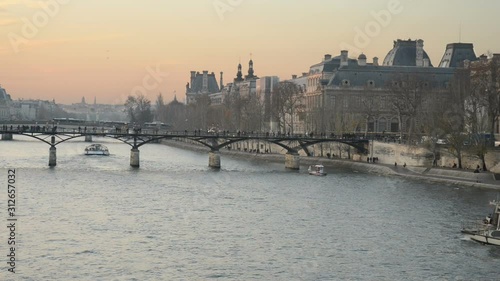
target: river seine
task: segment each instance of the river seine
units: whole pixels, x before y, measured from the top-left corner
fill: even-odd
[[[449,186],[367,174],[334,166],[326,167],[327,177],[308,176],[305,166],[298,172],[284,170],[284,163],[265,162],[249,154],[248,158],[234,158],[222,155],[222,169],[216,172],[208,167],[208,153],[189,151],[158,144],[149,144],[140,148],[141,166],[138,170],[129,166],[130,146],[108,140],[97,140],[110,148],[110,157],[84,156],[83,152],[88,143],[81,141],[63,143],[57,147],[57,168],[48,168],[49,146],[44,143],[14,136],[15,141],[0,141],[0,163],[2,178],[0,219],[7,225],[7,193],[8,169],[16,169],[16,254],[15,274],[8,271],[8,230],[4,225],[0,230],[1,280],[500,280],[500,249],[466,240],[460,231],[462,221],[482,218],[491,212],[489,201],[497,197],[496,191]]]

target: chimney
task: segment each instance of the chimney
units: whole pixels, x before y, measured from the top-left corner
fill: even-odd
[[[208,71],[203,71],[203,77],[202,88],[202,92],[208,92]]]
[[[292,75],[292,79],[297,79],[297,75]]]
[[[190,86],[192,89],[194,82],[196,73],[195,71],[191,71]]]
[[[426,59],[423,59],[423,67],[429,67],[430,65],[429,59],[428,58],[424,58]]]
[[[378,63],[379,58],[378,57],[374,57],[373,60],[373,65],[375,66],[379,66],[379,61]]]
[[[223,73],[221,70],[220,75],[220,90],[222,90],[224,86],[222,85],[224,85],[223,82]]]
[[[340,66],[348,66],[348,51],[346,50],[342,50],[341,53],[341,57]]]
[[[423,62],[424,57],[423,42],[424,41],[420,39],[416,41],[416,66],[419,67],[423,67],[424,65],[424,60]]]
[[[332,56],[329,54],[325,54],[324,59],[324,61],[330,60]]]
[[[302,77],[306,77],[308,74],[308,72],[303,72],[302,75]]]
[[[486,55],[485,56],[484,54],[480,56],[479,59],[480,61],[484,63],[485,61],[486,63],[488,59]]]

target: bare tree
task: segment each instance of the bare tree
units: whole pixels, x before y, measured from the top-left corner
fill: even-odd
[[[243,105],[243,102],[238,92],[234,92],[232,93],[228,93],[225,98],[223,102],[224,118],[222,122],[224,124],[223,126],[229,130],[233,131],[237,130],[241,130],[241,113]]]
[[[447,143],[448,147],[448,151],[457,158],[458,164],[458,168],[463,168],[462,164],[462,160],[463,154],[466,149],[466,144],[469,136],[464,130],[465,125],[464,121],[462,108],[458,105],[450,104],[445,112],[440,116],[439,120],[438,125],[441,131],[444,135],[443,138]]]
[[[437,95],[427,97],[425,106],[427,109],[427,113],[422,115],[422,122],[421,131],[423,135],[420,140],[422,146],[432,152],[433,156],[433,166],[437,165],[437,162],[439,154],[439,146],[437,143],[440,138],[444,138],[446,134],[442,128],[440,128],[443,117],[442,104],[445,104],[444,100]]]
[[[376,117],[375,116],[376,103],[375,100],[376,100],[375,96],[372,91],[364,90],[367,94],[362,97],[361,100],[360,104],[361,108],[361,112],[363,112],[365,125],[364,132],[364,136],[366,137],[368,133],[369,129],[369,121]]]
[[[294,121],[296,117],[296,113],[302,110],[303,104],[304,94],[300,87],[294,83],[288,81],[284,81],[279,83],[273,92],[272,97],[273,113],[275,114],[275,118],[278,122],[280,130],[283,133],[287,131],[287,127],[289,128],[289,132],[293,134],[294,128]]]
[[[412,142],[414,132],[419,115],[422,113],[422,100],[424,100],[426,95],[428,95],[430,91],[430,84],[428,77],[415,74],[401,74],[394,77],[389,86],[393,94],[392,105],[398,117],[400,132],[400,138],[403,139],[403,129],[406,127],[407,139],[408,145]],[[403,124],[406,117],[408,127]]]
[[[246,131],[260,131],[263,127],[263,121],[264,107],[259,96],[255,94],[252,94],[242,100],[242,112],[241,110],[242,117],[242,121],[243,125],[242,129]]]
[[[187,112],[187,120],[186,124],[188,129],[193,129],[197,130],[201,129],[206,130],[210,125],[208,121],[208,113],[210,108],[211,102],[210,97],[206,94],[200,94],[196,96],[196,101],[188,105]]]
[[[483,170],[487,170],[485,158],[492,143],[486,136],[485,132],[494,129],[488,124],[496,121],[489,118],[493,114],[498,110],[490,103],[497,98],[489,92],[488,69],[483,63],[479,62],[477,67],[471,68],[470,78],[470,84],[468,90],[468,95],[466,98],[464,112],[466,126],[470,136],[468,141],[470,154],[477,156],[481,160]],[[494,144],[493,136],[494,130],[491,134],[491,138]]]
[[[162,122],[167,122],[167,110],[163,97],[161,93],[159,93],[159,94],[157,97],[156,102],[155,119]]]
[[[153,118],[153,114],[151,108],[151,103],[149,99],[141,94],[136,96],[128,96],[125,106],[126,109],[131,122],[133,123],[142,124],[146,122],[151,122]]]
[[[482,101],[482,104],[486,110],[489,121],[489,130],[491,137],[491,141],[490,145],[494,145],[495,124],[500,116],[500,58],[494,57],[489,60],[484,59],[478,62],[474,62],[471,67],[471,81],[472,87],[475,92]]]

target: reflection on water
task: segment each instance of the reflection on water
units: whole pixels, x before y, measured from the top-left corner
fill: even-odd
[[[141,147],[141,169],[129,168],[130,146],[104,139],[112,155],[108,157],[82,156],[86,142],[68,142],[57,147],[57,168],[48,168],[48,145],[33,141],[19,140],[11,142],[0,142],[2,168],[18,169],[19,227],[19,275],[22,280],[264,280],[477,280],[496,280],[500,250],[464,240],[459,231],[462,221],[481,217],[489,212],[489,200],[497,196],[495,192],[408,181],[404,179],[355,173],[335,166],[326,167],[327,177],[308,176],[305,167],[299,172],[285,171],[283,163],[272,163],[222,156],[222,170],[215,171],[207,167],[209,154],[188,151],[152,144]],[[6,229],[1,229],[0,234],[4,238]],[[4,191],[0,196],[6,203]]]

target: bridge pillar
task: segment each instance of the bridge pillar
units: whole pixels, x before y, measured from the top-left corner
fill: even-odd
[[[217,169],[220,169],[221,166],[220,161],[220,155],[219,151],[210,151],[209,154],[209,167]]]
[[[56,166],[56,158],[57,160],[56,153],[56,148],[55,146],[51,146],[49,150],[49,166],[52,167]]]
[[[140,165],[140,156],[139,158],[140,153],[139,149],[135,148],[133,148],[131,149],[130,160],[130,166],[135,167],[139,167]]]
[[[285,167],[288,169],[299,170],[300,168],[300,155],[296,152],[287,152],[289,153],[285,154]]]
[[[92,142],[92,135],[86,135],[85,138],[85,142]]]
[[[13,140],[13,134],[9,133],[4,133],[3,135],[2,133],[2,138],[0,139],[5,140]]]

